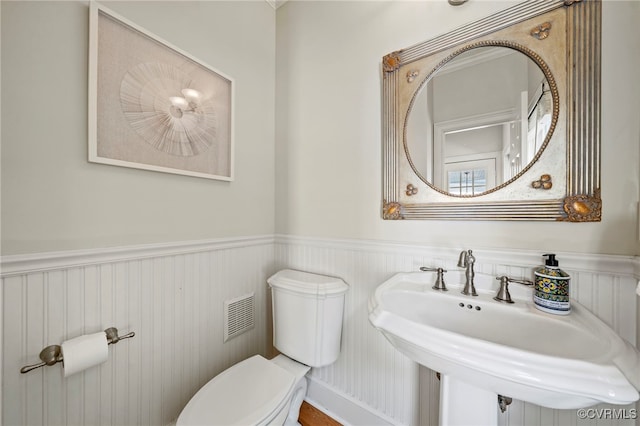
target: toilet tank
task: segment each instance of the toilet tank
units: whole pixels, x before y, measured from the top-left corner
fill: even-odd
[[[345,296],[348,286],[343,280],[333,277],[286,269],[279,272],[268,279],[272,292],[273,325],[274,345],[280,352],[297,361],[312,367],[319,367],[331,364],[339,357]]]

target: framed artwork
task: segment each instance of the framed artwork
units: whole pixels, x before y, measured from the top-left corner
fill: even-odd
[[[95,2],[91,2],[90,19],[89,86],[89,161],[99,163],[227,181],[233,180],[233,111],[234,83],[233,79]]]

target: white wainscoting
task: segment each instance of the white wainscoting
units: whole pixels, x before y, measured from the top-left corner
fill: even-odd
[[[273,236],[49,254],[3,257],[2,262],[3,386],[2,425],[165,425],[171,422],[194,393],[213,376],[231,365],[256,353],[267,354],[270,350],[270,319],[266,280],[273,271]],[[18,372],[22,366],[39,362],[38,355],[42,348],[83,334],[97,332],[111,326],[117,327],[122,334],[135,331],[135,337],[109,346],[108,362],[64,379],[62,364],[40,368],[25,374]],[[223,344],[223,301],[255,291],[256,303],[256,328]]]
[[[374,242],[277,236],[275,253],[277,268],[285,267],[338,276],[350,285],[346,303],[342,352],[337,362],[331,366],[312,370],[311,378],[315,385],[310,387],[309,399],[331,411],[339,418],[354,425],[365,424],[436,425],[438,420],[438,381],[434,373],[413,363],[396,351],[368,322],[367,303],[370,296],[378,285],[398,271],[416,271],[421,266],[441,266],[451,270],[455,269],[460,250],[412,245]],[[562,267],[572,275],[572,296],[587,307],[632,344],[636,341],[636,310],[637,298],[635,294],[637,263],[633,257],[557,253]],[[574,410],[553,410],[514,400],[506,414],[500,416],[500,425],[562,426],[567,425],[634,425],[634,419],[616,419],[580,420]],[[491,274],[527,278],[531,278],[533,268],[542,262],[541,253],[530,251],[479,250],[474,250],[477,271]],[[368,409],[378,420],[360,423],[362,409]],[[629,414],[634,405],[624,407]],[[331,390],[336,396],[327,396]]]
[[[459,250],[382,242],[278,236],[264,236],[208,241],[8,257],[2,258],[2,379],[2,425],[165,425],[174,419],[193,393],[214,375],[238,361],[256,353],[270,355],[271,322],[266,278],[281,267],[339,276],[351,286],[346,302],[342,353],[333,366],[311,370],[309,399],[349,425],[437,425],[439,383],[433,372],[417,365],[398,353],[368,322],[367,302],[375,287],[396,272],[417,270],[419,266],[440,266],[455,270]],[[637,329],[635,288],[640,269],[638,258],[557,253],[562,267],[572,274],[572,295],[632,343],[636,342]],[[136,337],[110,346],[108,362],[64,380],[61,364],[20,375],[21,366],[37,362],[41,348],[82,334],[95,332],[114,325],[123,333],[136,331]],[[500,419],[500,425],[633,425],[632,419],[579,420],[573,410],[552,410],[516,401]],[[530,278],[532,269],[541,262],[541,253],[530,251],[476,250],[476,270],[491,274]],[[223,344],[223,301],[254,291],[257,297],[256,328]]]

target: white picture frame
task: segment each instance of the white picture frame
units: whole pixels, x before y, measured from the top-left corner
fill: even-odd
[[[90,2],[88,140],[88,158],[90,162],[226,181],[232,181],[234,177],[233,114],[235,83],[233,79],[98,3]]]

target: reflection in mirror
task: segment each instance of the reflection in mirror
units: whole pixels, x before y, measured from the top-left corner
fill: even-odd
[[[474,196],[487,192],[517,177],[542,149],[552,124],[553,102],[547,79],[537,63],[520,50],[501,46],[474,47],[452,57],[445,65],[427,77],[412,100],[405,127],[405,147],[414,171],[433,188],[453,196]]]

